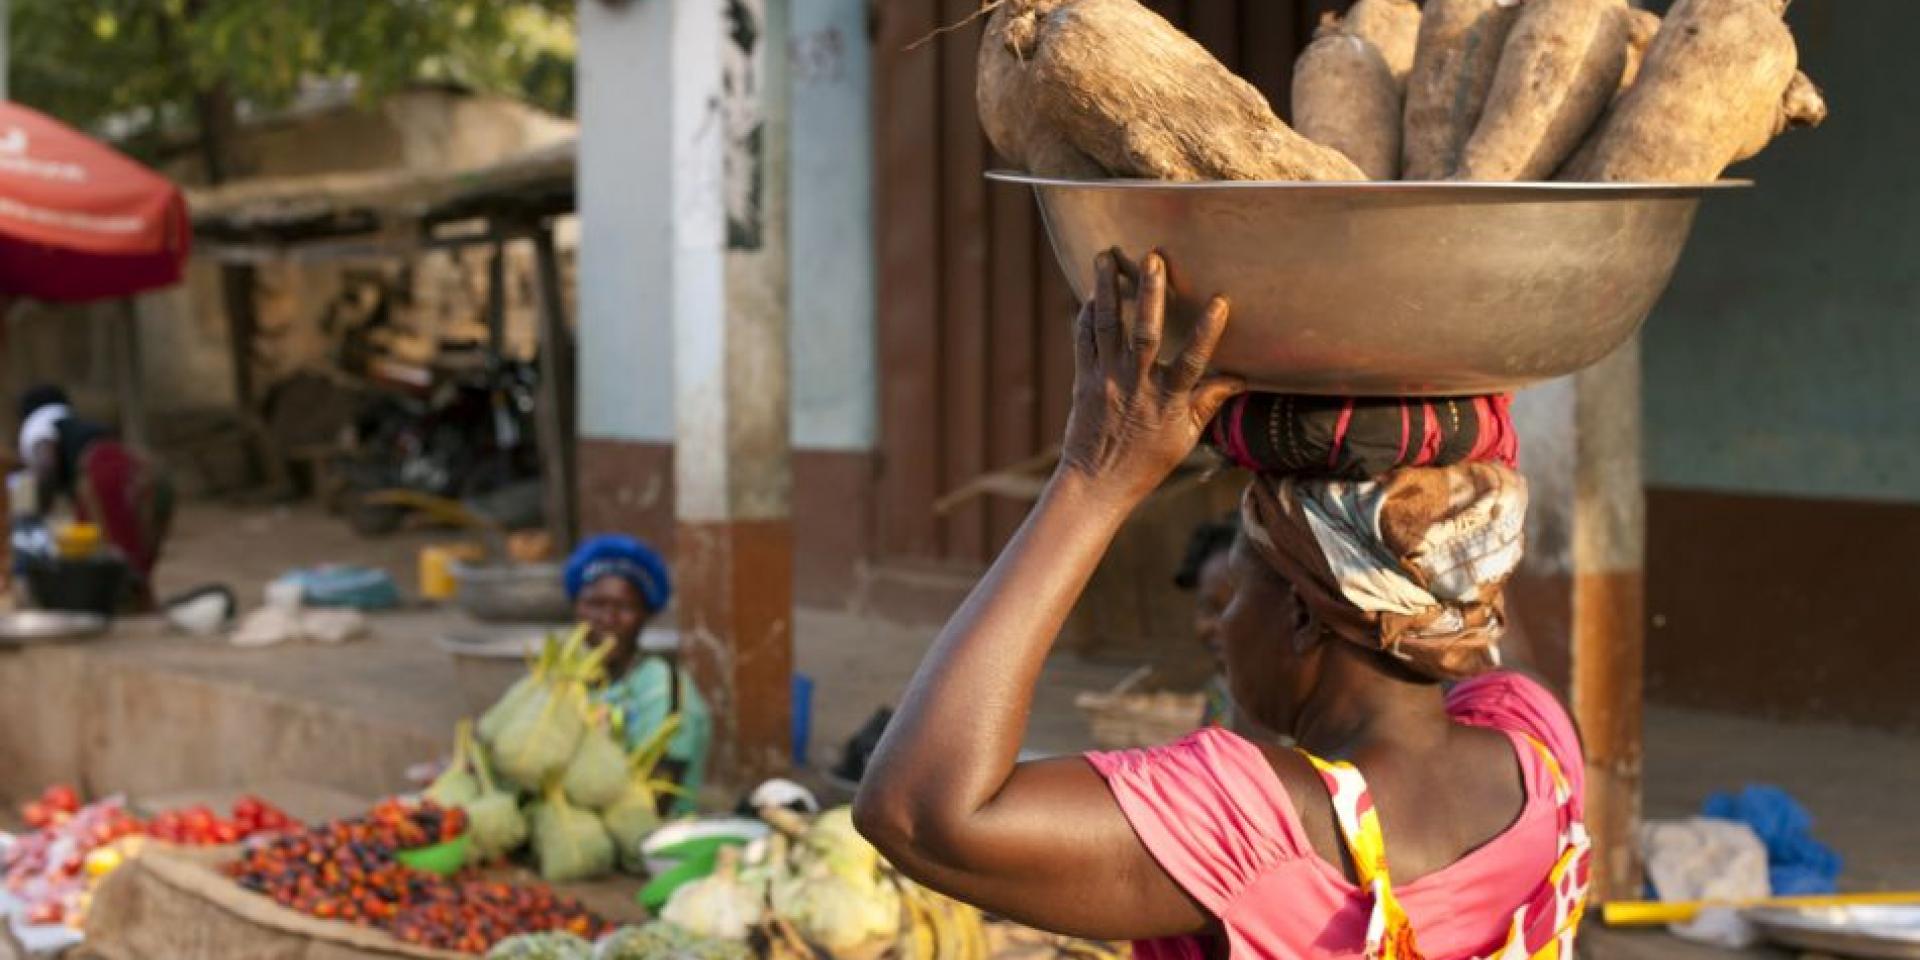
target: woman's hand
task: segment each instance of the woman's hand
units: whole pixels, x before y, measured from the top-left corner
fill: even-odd
[[[1076,362],[1074,396],[1062,450],[1060,474],[1079,477],[1097,491],[1129,509],[1150,494],[1188,455],[1221,405],[1245,388],[1239,378],[1206,374],[1213,355],[1226,327],[1229,309],[1226,299],[1216,296],[1196,324],[1187,345],[1169,362],[1161,363],[1167,292],[1166,264],[1157,252],[1148,255],[1137,272],[1136,295],[1129,305],[1121,289],[1121,267],[1117,253],[1107,252],[1097,259],[1094,301],[1082,309],[1075,328]]]

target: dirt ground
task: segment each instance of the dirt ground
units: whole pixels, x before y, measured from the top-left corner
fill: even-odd
[[[1645,808],[1651,818],[1692,814],[1710,792],[1767,782],[1786,788],[1814,813],[1817,833],[1847,858],[1843,887],[1860,890],[1920,890],[1920,817],[1913,816],[1913,798],[1920,795],[1920,739],[1840,726],[1792,725],[1654,706],[1648,712]],[[424,608],[383,616],[376,625],[381,657],[354,653],[375,648],[310,648],[264,659],[211,644],[149,648],[145,656],[170,668],[292,696],[321,699],[427,733],[446,731],[466,709],[445,656],[432,647],[432,638],[458,625],[462,618],[445,609]],[[265,583],[293,567],[345,561],[383,566],[411,593],[418,547],[449,538],[444,533],[405,533],[376,542],[358,538],[341,521],[309,508],[240,509],[189,504],[161,569],[162,595],[206,583],[227,583],[249,604],[257,603]],[[796,627],[798,667],[816,679],[813,762],[832,763],[847,736],[902,688],[933,632],[839,612],[800,611]],[[1048,670],[1034,716],[1029,748],[1040,753],[1074,752],[1089,747],[1087,730],[1072,701],[1078,691],[1108,688],[1127,672],[1127,666],[1058,657]],[[1680,945],[1669,937],[1608,934],[1593,938],[1591,955],[1677,957],[1714,951]]]

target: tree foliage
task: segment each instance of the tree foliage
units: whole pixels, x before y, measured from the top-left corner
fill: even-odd
[[[548,108],[570,113],[574,0],[12,0],[11,96],[87,128],[113,117],[124,133],[196,130],[206,119],[199,115],[209,94],[250,108],[269,109],[287,102],[310,80],[353,78],[363,96],[374,97],[414,82],[448,82],[475,89],[524,95]]]

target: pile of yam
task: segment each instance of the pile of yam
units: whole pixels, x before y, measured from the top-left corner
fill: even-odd
[[[1329,15],[1294,66],[1290,126],[1258,91],[1166,20],[1134,0],[1000,0],[993,4],[979,56],[978,102],[985,131],[1002,156],[1034,175],[1077,179],[1539,181],[1702,183],[1716,180],[1730,166],[1753,156],[1786,129],[1819,125],[1827,111],[1819,90],[1798,68],[1798,50],[1783,17],[1788,0],[1676,0],[1663,19],[1618,0],[1355,0],[1342,15]]]

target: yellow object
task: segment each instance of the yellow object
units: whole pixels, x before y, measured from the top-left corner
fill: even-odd
[[[97,879],[106,875],[123,864],[124,856],[121,851],[111,845],[93,850],[84,859],[84,871],[88,877]]]
[[[81,559],[92,556],[99,550],[102,540],[102,532],[100,527],[92,523],[68,522],[60,525],[55,532],[55,541],[58,554],[65,559]]]
[[[555,552],[553,539],[548,532],[540,530],[524,530],[509,534],[506,540],[506,549],[509,557],[514,563],[529,564],[546,562],[552,559]]]
[[[1606,903],[1602,909],[1603,921],[1610,926],[1650,926],[1683,923],[1693,920],[1704,910],[1712,908],[1748,909],[1769,908],[1786,909],[1894,905],[1920,905],[1920,892],[1891,892],[1816,896],[1783,897],[1737,902],[1678,901],[1674,902],[1646,901],[1621,901]]]
[[[442,544],[423,547],[420,551],[418,572],[420,592],[423,598],[430,600],[449,600],[455,595],[457,585],[452,573],[452,565],[457,561],[475,563],[484,559],[485,553],[482,547],[476,544]]]
[[[495,530],[498,526],[487,518],[468,509],[457,500],[429,495],[405,489],[396,488],[372,492],[365,495],[361,500],[368,505],[400,507],[426,515],[431,522],[439,525],[461,529]]]

